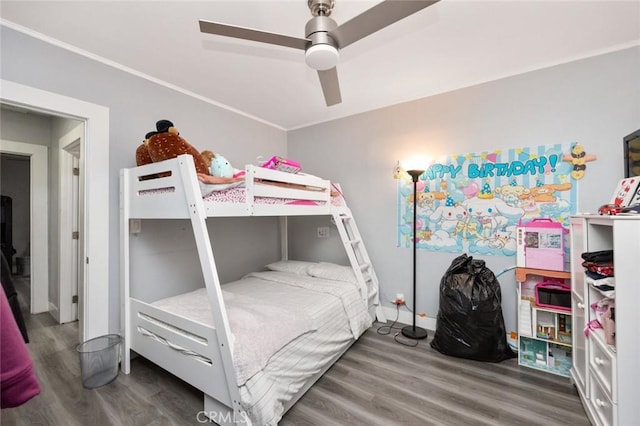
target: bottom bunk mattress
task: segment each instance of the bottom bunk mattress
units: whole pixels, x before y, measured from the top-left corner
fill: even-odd
[[[234,365],[243,407],[254,425],[275,425],[281,418],[287,405],[309,381],[346,349],[373,323],[356,286],[351,282],[327,280],[284,272],[268,271],[252,273],[240,280],[222,285],[222,291],[232,336]],[[171,313],[211,326],[213,321],[205,288],[158,301],[152,304]]]

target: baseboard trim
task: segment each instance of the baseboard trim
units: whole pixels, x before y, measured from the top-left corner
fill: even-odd
[[[388,325],[392,322],[397,318],[397,322],[407,325],[413,325],[413,318],[412,313],[407,310],[401,307],[400,312],[394,307],[389,307],[383,306],[382,308],[386,317]],[[435,331],[436,327],[436,318],[424,317],[417,316],[416,321],[416,326],[424,328],[428,330]]]

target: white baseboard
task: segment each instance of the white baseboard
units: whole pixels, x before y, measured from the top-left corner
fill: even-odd
[[[395,320],[397,315],[398,319],[397,322],[407,325],[413,325],[413,320],[412,313],[407,310],[402,306],[399,313],[395,307],[391,307],[383,306],[382,308],[389,324]],[[428,330],[435,331],[436,327],[436,318],[416,316],[416,326],[424,328]]]
[[[59,324],[60,322],[60,314],[59,309],[56,305],[51,302],[49,302],[49,313]]]

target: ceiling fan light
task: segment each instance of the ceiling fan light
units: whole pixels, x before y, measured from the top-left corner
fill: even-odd
[[[316,70],[326,70],[334,68],[337,64],[339,56],[338,50],[334,47],[328,44],[318,44],[308,48],[305,53],[305,58],[307,65]]]

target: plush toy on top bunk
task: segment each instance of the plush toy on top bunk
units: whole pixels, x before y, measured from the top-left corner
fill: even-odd
[[[176,157],[182,154],[187,154],[192,155],[197,172],[202,174],[209,175],[209,170],[207,165],[201,155],[192,145],[179,135],[178,129],[168,120],[159,120],[156,124],[156,131],[150,132],[146,134],[144,143],[136,149],[136,161],[138,166],[152,162],[158,162]]]
[[[226,158],[209,150],[206,150],[201,153],[203,159],[208,166],[211,177],[200,179],[204,182],[209,183],[230,183],[244,179],[245,171],[233,168]],[[213,178],[223,178],[221,179],[215,179],[217,182],[212,182]],[[230,180],[228,181],[221,181],[225,178]]]
[[[144,142],[136,149],[136,162],[137,166],[148,164],[152,162],[158,162],[176,157],[183,154],[190,154],[193,158],[198,178],[202,182],[210,184],[231,183],[243,180],[243,176],[233,176],[233,171],[230,176],[216,175],[212,174],[209,165],[212,159],[206,153],[214,154],[210,151],[205,151],[201,154],[190,143],[180,136],[178,130],[170,120],[159,120],[156,124],[156,130],[146,134]]]
[[[147,146],[148,139],[157,132],[153,131],[146,134],[143,142],[136,150],[136,166],[142,166],[147,164],[154,163],[149,153]],[[155,179],[160,177],[164,177],[169,175],[169,173],[161,173],[159,174],[154,174],[141,177],[142,180]]]

